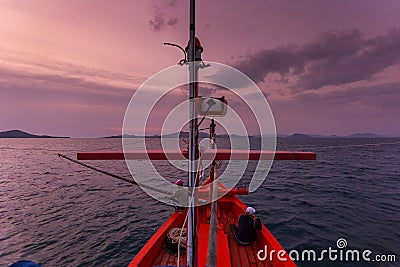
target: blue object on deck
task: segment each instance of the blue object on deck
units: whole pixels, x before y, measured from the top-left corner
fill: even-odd
[[[25,260],[23,260],[15,262],[8,266],[9,267],[42,267],[42,266],[34,262]]]

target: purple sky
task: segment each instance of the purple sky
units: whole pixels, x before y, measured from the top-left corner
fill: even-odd
[[[268,99],[274,115],[278,133],[287,134],[295,132],[344,135],[356,132],[373,132],[379,134],[400,136],[400,15],[400,1],[395,0],[275,1],[256,0],[252,1],[227,0],[221,1],[199,0],[197,4],[197,34],[204,48],[203,59],[231,65],[243,71],[257,83]],[[75,137],[95,137],[120,133],[126,107],[135,91],[143,81],[155,73],[178,62],[182,55],[178,50],[162,46],[163,42],[172,42],[185,45],[188,39],[188,1],[171,0],[145,1],[68,0],[46,1],[0,0],[0,130],[20,129],[37,134],[65,135]],[[161,120],[163,116],[154,112],[154,121]]]

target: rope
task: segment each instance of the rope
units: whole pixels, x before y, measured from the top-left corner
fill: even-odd
[[[178,228],[172,228],[168,231],[167,236],[167,241],[171,243],[172,244],[179,244],[179,240],[181,243],[183,248],[186,248],[186,232],[184,228],[182,233],[180,227]],[[181,238],[181,240],[178,239]]]
[[[154,187],[143,184],[138,184],[135,180],[127,178],[117,175],[111,173],[100,169],[81,162],[77,160],[75,160],[65,155],[58,153],[57,155],[60,157],[70,161],[77,164],[95,171],[104,174],[135,185],[142,187],[161,193],[171,196],[174,194],[171,192]]]

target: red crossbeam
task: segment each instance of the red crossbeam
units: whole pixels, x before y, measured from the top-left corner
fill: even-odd
[[[201,156],[203,160],[270,160],[316,160],[316,154],[313,152],[274,151],[252,150],[233,150],[225,149],[211,150],[202,151]],[[77,152],[77,160],[145,160],[184,160],[188,159],[188,151],[170,150],[136,150],[134,151],[126,151],[125,153],[122,151],[105,151],[83,152]]]

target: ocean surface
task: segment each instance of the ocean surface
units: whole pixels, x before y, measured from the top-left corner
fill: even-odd
[[[56,153],[63,153],[75,158],[75,152],[105,149],[119,149],[121,141],[117,139],[0,139],[0,266],[5,266],[17,260],[25,259],[34,261],[45,266],[127,266],[144,244],[172,213],[174,208],[158,202],[137,187],[82,167],[58,157]],[[281,138],[277,145],[279,150],[313,151],[317,153],[317,161],[275,161],[267,178],[261,186],[252,195],[241,197],[244,202],[257,210],[257,214],[287,251],[310,249],[321,251],[330,247],[337,250],[337,239],[344,238],[347,243],[346,249],[370,250],[375,254],[396,255],[396,263],[362,262],[361,266],[400,266],[400,139],[295,139]],[[124,161],[89,162],[93,165],[122,176],[131,177]],[[358,262],[326,261],[321,263],[304,261],[296,262],[300,266],[358,266]],[[165,171],[172,181],[182,173],[173,174],[173,168],[166,166]]]

